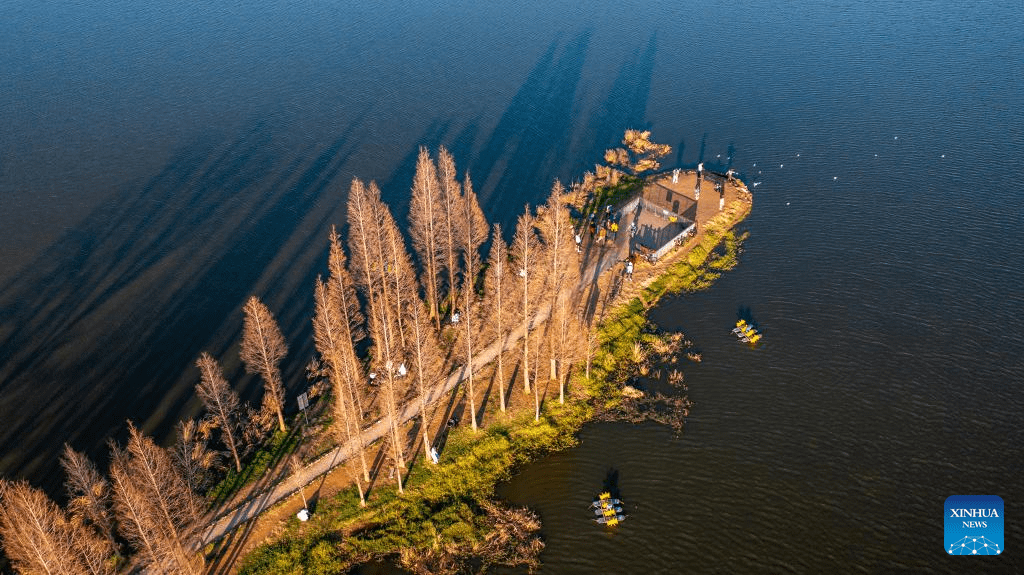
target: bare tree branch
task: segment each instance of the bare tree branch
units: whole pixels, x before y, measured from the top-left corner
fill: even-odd
[[[238,472],[242,472],[242,465],[240,460],[236,437],[240,427],[240,402],[237,394],[230,386],[224,377],[222,368],[216,360],[206,352],[202,352],[196,363],[201,375],[201,381],[195,388],[207,411],[210,423],[221,430],[223,439],[230,451]]]
[[[70,445],[65,444],[60,463],[66,474],[65,486],[69,498],[68,509],[72,516],[79,518],[81,522],[93,526],[109,543],[112,548],[116,548],[116,542],[114,538],[114,521],[111,506],[111,492],[109,482],[100,474],[95,465],[85,454],[73,450]]]
[[[514,263],[514,271],[518,274],[521,287],[520,296],[521,308],[524,333],[523,338],[523,373],[524,389],[528,394],[531,389],[529,364],[529,351],[531,320],[537,303],[531,301],[531,294],[536,287],[537,281],[535,277],[536,271],[535,266],[539,256],[540,246],[535,227],[535,221],[528,204],[518,220],[514,239],[510,250]]]
[[[419,153],[412,191],[409,219],[413,248],[419,256],[423,269],[420,276],[426,296],[430,319],[434,321],[436,329],[440,330],[440,314],[438,309],[440,294],[439,280],[444,264],[442,260],[444,252],[441,242],[442,218],[440,197],[441,193],[435,165],[426,148],[421,147]]]
[[[193,551],[200,508],[199,503],[173,465],[168,454],[129,422],[129,441],[124,451],[114,449],[111,475],[115,496],[115,507],[118,511],[123,534],[143,555],[143,559],[158,569],[164,569],[166,564],[173,565],[173,573],[197,574],[202,573],[203,557]]]
[[[260,374],[264,382],[264,406],[276,413],[279,427],[282,432],[286,430],[283,414],[284,390],[279,364],[287,352],[287,346],[275,319],[267,307],[255,296],[251,296],[243,308],[244,314],[243,339],[241,347],[241,358],[245,364],[248,372]]]
[[[494,224],[491,236],[492,240],[485,280],[485,286],[488,303],[488,316],[493,323],[495,338],[499,346],[499,351],[497,355],[497,376],[499,385],[500,401],[501,412],[506,412],[505,395],[505,375],[503,363],[503,353],[507,337],[509,317],[507,307],[510,301],[508,291],[510,287],[508,248],[502,235],[500,224]]]
[[[475,372],[473,344],[478,326],[477,317],[479,313],[475,285],[476,278],[480,265],[479,248],[487,238],[488,226],[472,187],[468,174],[464,181],[462,198],[460,202],[462,210],[459,220],[461,227],[458,239],[463,261],[463,285],[461,289],[464,311],[464,333],[463,337],[466,354],[465,367],[468,372],[468,393],[470,402],[471,424],[473,431],[477,430],[474,377]]]

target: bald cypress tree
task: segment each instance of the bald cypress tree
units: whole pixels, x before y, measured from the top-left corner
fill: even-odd
[[[264,303],[255,296],[251,296],[243,308],[244,315],[243,338],[241,349],[241,357],[249,373],[259,374],[264,383],[263,407],[265,411],[276,415],[280,431],[285,431],[286,427],[283,415],[284,401],[284,386],[280,369],[280,361],[285,357],[288,348],[275,319]]]
[[[115,504],[123,534],[139,552],[144,562],[159,569],[166,565],[173,565],[173,573],[199,575],[203,570],[203,557],[191,550],[197,541],[200,504],[172,463],[168,454],[129,422],[129,440],[124,450],[117,448],[113,450],[111,472]]]
[[[10,481],[0,478],[0,536],[5,554],[17,570],[22,573],[62,575],[111,575],[114,571],[112,559],[114,548],[89,526],[71,517],[40,490],[23,481]]]
[[[502,412],[506,412],[505,395],[505,374],[503,360],[505,346],[511,321],[509,314],[510,295],[509,291],[512,279],[509,273],[509,259],[508,248],[502,235],[500,224],[494,224],[485,280],[488,320],[494,331],[494,336],[499,348],[496,366],[500,397],[500,408]]]
[[[336,230],[332,227],[330,238],[329,261],[330,276],[328,294],[340,331],[340,353],[338,357],[342,367],[340,374],[343,378],[344,385],[335,391],[345,398],[351,420],[352,432],[359,446],[363,446],[362,431],[365,414],[364,402],[366,378],[362,365],[355,351],[355,346],[366,337],[365,319],[360,309],[354,282]],[[369,473],[364,451],[360,448],[360,457],[363,479],[369,482]]]
[[[74,450],[66,443],[59,462],[66,474],[65,486],[68,497],[68,512],[84,524],[93,526],[98,534],[109,542],[111,549],[117,548],[114,536],[114,519],[111,507],[111,491],[109,483],[100,473],[93,462],[83,453]]]
[[[447,302],[451,309],[457,300],[456,293],[461,272],[459,262],[460,236],[460,230],[463,224],[464,210],[462,206],[462,191],[457,179],[455,160],[444,146],[439,148],[437,165],[440,188],[441,244],[442,260],[447,279]]]
[[[171,458],[190,491],[198,493],[205,489],[211,478],[211,472],[219,467],[222,454],[208,447],[208,436],[211,424],[210,420],[206,420],[200,423],[194,420],[178,421],[175,427],[177,441],[170,450]]]
[[[463,187],[463,196],[460,201],[461,213],[459,217],[460,226],[458,239],[463,265],[462,305],[464,309],[463,320],[464,326],[463,341],[465,349],[465,368],[467,372],[468,393],[470,404],[472,430],[477,431],[477,418],[475,401],[474,370],[474,342],[479,328],[478,315],[478,299],[474,285],[480,266],[479,248],[487,239],[488,225],[476,198],[469,176],[467,174]]]
[[[570,296],[576,291],[579,279],[579,270],[576,260],[571,219],[566,203],[566,191],[560,182],[556,181],[547,202],[539,212],[538,226],[543,242],[543,258],[546,270],[544,297],[544,305],[550,309],[547,348],[551,365],[551,379],[559,381],[559,401],[564,404],[564,378],[560,375],[566,370],[574,340],[569,332],[573,324],[575,309]]]
[[[240,429],[240,402],[238,396],[230,386],[224,377],[222,368],[216,360],[206,352],[202,352],[196,363],[201,375],[200,383],[196,385],[196,390],[207,411],[207,421],[210,426],[221,429],[223,442],[228,447],[233,459],[237,472],[242,472],[242,466],[239,455],[238,440]]]
[[[368,480],[368,473],[361,436],[361,426],[356,415],[356,409],[350,396],[346,362],[346,347],[351,345],[351,341],[346,339],[343,334],[342,321],[338,312],[337,291],[317,277],[315,291],[316,312],[313,321],[316,346],[327,369],[327,375],[334,393],[333,409],[335,414],[334,433],[340,440],[355,441],[366,478],[356,474],[354,478],[362,507],[366,505],[363,480]]]
[[[439,284],[441,272],[445,267],[443,260],[445,252],[442,247],[441,233],[444,228],[441,210],[441,190],[435,165],[426,148],[421,147],[419,153],[413,185],[409,218],[412,244],[421,262],[420,281],[422,282],[430,319],[434,321],[436,329],[440,330],[440,314],[438,309],[440,296],[440,288]]]
[[[429,456],[432,445],[429,433],[427,414],[427,394],[444,376],[442,356],[435,332],[431,330],[422,303],[415,301],[411,308],[412,345],[410,351],[412,359],[412,366],[417,384],[422,435],[425,452],[428,456],[429,462],[434,460]]]
[[[520,317],[523,328],[523,354],[522,359],[524,391],[528,393],[531,391],[530,371],[530,346],[531,324],[536,306],[535,295],[537,280],[537,265],[541,247],[535,227],[535,220],[528,205],[518,220],[514,238],[510,250],[513,259],[515,272],[518,276],[519,289]]]
[[[356,283],[368,302],[368,323],[370,336],[373,342],[372,363],[381,383],[381,404],[388,420],[391,452],[398,475],[398,490],[403,491],[401,471],[405,466],[403,445],[399,428],[399,409],[407,391],[406,340],[402,315],[408,312],[410,301],[416,290],[411,289],[412,272],[403,241],[392,216],[380,198],[380,191],[372,181],[368,186],[356,179],[351,188],[348,202],[349,244],[352,251],[352,266]]]

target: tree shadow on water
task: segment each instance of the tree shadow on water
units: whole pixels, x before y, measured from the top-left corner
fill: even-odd
[[[0,472],[25,477],[58,496],[61,477],[56,456],[65,440],[106,466],[105,438],[124,439],[124,419],[137,419],[144,431],[162,440],[180,417],[199,408],[191,390],[199,378],[191,366],[202,349],[221,355],[232,346],[241,324],[240,306],[263,277],[277,278],[291,270],[267,270],[307,215],[305,210],[319,202],[357,145],[351,133],[362,120],[356,117],[337,139],[318,150],[311,146],[286,155],[274,146],[268,129],[259,123],[229,143],[209,137],[182,148],[160,172],[141,185],[116,193],[0,288],[0,383],[0,406],[7,422],[0,434],[3,455]],[[305,358],[292,355],[285,359],[286,382],[305,365]],[[252,377],[239,393],[250,399],[262,386]],[[237,369],[237,358],[227,364],[229,379]]]
[[[611,497],[617,499],[621,499],[621,493],[619,489],[619,471],[614,468],[609,468],[606,473],[605,477],[602,484],[602,491],[610,493]]]
[[[560,37],[553,40],[536,63],[515,95],[471,166],[475,186],[485,213],[494,214],[509,206],[517,206],[524,202],[536,203],[547,194],[573,136],[573,109],[575,105],[577,88],[582,76],[583,65],[590,41],[591,31],[586,29],[560,49]],[[516,217],[508,211],[499,222],[507,227]]]

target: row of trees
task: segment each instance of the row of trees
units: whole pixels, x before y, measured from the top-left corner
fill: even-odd
[[[478,370],[494,358],[500,412],[508,410],[509,352],[519,340],[521,346],[515,352],[524,395],[532,397],[535,417],[539,417],[541,401],[539,379],[544,358],[549,362],[549,381],[558,383],[559,401],[564,401],[568,370],[586,344],[579,306],[579,260],[576,255],[566,189],[556,181],[546,203],[535,211],[528,206],[518,220],[511,244],[507,244],[500,225],[488,226],[467,173],[459,182],[453,157],[442,147],[434,159],[425,148],[420,150],[412,192],[408,229],[416,260],[376,184],[354,180],[349,191],[346,241],[332,228],[329,238],[328,274],[314,284],[313,333],[318,357],[311,370],[329,384],[334,435],[338,441],[365,447],[367,421],[378,414],[386,418],[388,451],[398,475],[397,488],[401,492],[407,449],[401,429],[405,406],[416,407],[425,451],[433,447],[428,427],[428,396],[457,370],[465,386],[471,428],[478,428]],[[200,521],[207,502],[200,496],[223,459],[240,472],[246,453],[274,428],[285,431],[284,388],[280,367],[288,347],[269,309],[255,296],[245,304],[241,358],[248,372],[259,375],[265,385],[262,404],[257,410],[243,404],[215,358],[204,351],[196,362],[200,376],[195,391],[205,407],[204,418],[179,424],[175,446],[163,450],[129,422],[129,440],[124,447],[112,444],[108,478],[86,456],[67,447],[61,461],[67,473],[68,507],[63,510],[39,490],[21,481],[0,481],[0,535],[7,555],[18,570],[25,573],[113,573],[125,542],[140,562],[164,573],[201,573],[204,563],[197,552]],[[357,449],[359,461],[353,477],[363,505],[371,472],[363,449]],[[224,451],[212,451],[207,444],[213,439]],[[486,264],[481,249],[490,241]]]
[[[316,280],[314,334],[323,373],[331,388],[337,437],[363,446],[362,435],[368,407],[372,405],[387,419],[389,453],[399,477],[398,488],[401,492],[406,448],[401,431],[403,407],[416,405],[424,449],[429,454],[432,444],[428,426],[427,396],[458,369],[465,384],[470,427],[478,429],[477,383],[482,351],[497,359],[496,372],[501,412],[507,409],[506,375],[504,350],[515,330],[522,341],[521,370],[524,392],[534,394],[535,412],[539,416],[540,392],[531,382],[537,375],[536,360],[542,349],[551,355],[551,378],[560,380],[560,399],[564,397],[564,372],[579,348],[578,309],[575,297],[579,273],[565,188],[556,182],[546,205],[534,214],[528,207],[520,218],[510,247],[506,243],[499,225],[489,228],[467,174],[459,182],[453,157],[442,147],[435,158],[421,148],[412,188],[408,229],[418,266],[406,247],[404,236],[375,183],[353,180],[348,197],[346,251],[335,229],[329,238],[329,276]],[[369,480],[368,464],[363,460],[354,479],[363,500],[363,482]],[[355,353],[366,336],[371,340],[365,358]],[[481,249],[490,240],[490,252],[484,265]]]
[[[127,445],[110,444],[110,468],[106,478],[88,457],[66,445],[60,461],[66,475],[67,508],[62,509],[43,492],[24,481],[0,480],[0,537],[7,557],[19,572],[70,575],[114,574],[120,567],[125,544],[134,551],[137,561],[160,572],[191,574],[203,573],[203,559],[197,552],[199,530],[207,502],[198,494],[210,483],[212,472],[219,468],[223,454],[208,448],[208,441],[216,429],[237,471],[242,470],[242,458],[274,427],[285,429],[283,410],[284,388],[279,366],[288,349],[270,310],[255,296],[245,304],[241,357],[248,371],[259,375],[265,384],[261,409],[244,406],[225,378],[218,362],[205,351],[197,361],[201,379],[195,390],[207,410],[204,419],[179,422],[176,443],[169,449],[160,448],[129,421]]]

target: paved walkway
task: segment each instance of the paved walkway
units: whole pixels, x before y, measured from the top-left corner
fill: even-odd
[[[215,541],[312,482],[319,477],[358,454],[358,450],[369,445],[388,433],[388,422],[385,417],[363,430],[363,447],[355,440],[345,443],[283,480],[255,495],[236,507],[217,516],[202,534],[202,546]],[[446,381],[430,390],[427,395],[427,406],[432,404],[457,386],[467,375],[464,366],[450,375]],[[478,368],[497,358],[499,343],[494,343],[476,356],[474,363]],[[419,416],[419,399],[406,404],[400,415],[400,425]],[[523,330],[522,326],[510,333],[504,349],[511,349],[522,336]],[[546,319],[550,309],[541,309],[531,324],[536,325]]]

